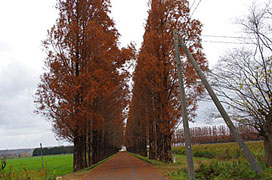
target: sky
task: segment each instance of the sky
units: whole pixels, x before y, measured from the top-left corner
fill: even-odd
[[[45,146],[50,146],[67,145],[68,143],[64,141],[57,141],[52,130],[52,125],[42,117],[33,113],[35,106],[33,102],[36,88],[39,82],[39,78],[43,71],[43,61],[46,56],[42,49],[41,41],[46,38],[47,30],[51,28],[58,16],[58,12],[55,8],[56,0],[9,0],[0,2],[0,22],[1,26],[0,31],[0,149],[33,148],[38,147],[41,142]],[[208,37],[207,35],[218,36],[240,36],[242,30],[239,26],[234,24],[237,17],[244,16],[247,12],[248,8],[251,4],[252,0],[229,0],[225,1],[213,0],[190,0],[194,13],[192,17],[200,20],[203,24],[203,48],[211,68],[216,62],[228,49],[239,46],[236,44],[216,43],[206,42],[211,41],[237,42],[237,39],[215,38]],[[116,27],[121,35],[120,40],[121,46],[125,46],[131,42],[135,42],[138,49],[143,39],[145,19],[147,18],[148,0],[111,0],[112,4],[112,17],[116,23]],[[203,108],[211,105],[200,106],[196,122],[191,126],[197,126],[204,125],[205,114],[206,110]],[[258,0],[258,3],[267,1],[264,0]]]

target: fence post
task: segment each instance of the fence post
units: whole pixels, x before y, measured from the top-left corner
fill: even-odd
[[[175,165],[176,161],[175,152],[174,153],[174,158],[173,162]]]
[[[42,151],[42,143],[40,143],[41,154],[42,168],[43,170],[44,168],[43,156]]]

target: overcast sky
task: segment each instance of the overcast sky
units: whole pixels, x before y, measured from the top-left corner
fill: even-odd
[[[29,148],[38,147],[40,142],[45,146],[51,146],[68,144],[62,141],[56,141],[49,122],[33,113],[35,107],[33,103],[33,98],[42,70],[45,54],[42,50],[41,42],[46,36],[46,32],[54,23],[59,14],[55,8],[56,0],[3,0],[0,4],[0,110],[0,149]],[[192,17],[199,19],[203,24],[203,35],[239,36],[241,32],[240,27],[234,24],[236,18],[245,14],[252,1],[250,0],[196,0],[192,9],[198,7]],[[112,0],[112,16],[121,35],[120,41],[122,46],[125,46],[132,41],[136,43],[139,49],[144,31],[144,24],[147,17],[147,6],[148,0]],[[218,59],[227,49],[239,46],[236,44],[223,44],[204,42],[203,45],[205,53],[209,61],[210,65],[214,65]],[[234,39],[218,38],[212,38],[203,36],[203,41],[217,41],[238,42]],[[194,126],[202,125],[201,119],[204,119],[205,110],[201,107],[197,121]],[[265,2],[265,0],[258,0],[258,2]],[[194,0],[189,0],[192,4]]]

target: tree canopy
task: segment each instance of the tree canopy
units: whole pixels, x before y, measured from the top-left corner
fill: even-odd
[[[178,88],[177,75],[175,60],[173,33],[173,29],[178,29],[183,37],[186,35],[186,39],[190,40],[188,46],[204,72],[208,70],[208,63],[202,50],[201,41],[201,32],[202,24],[197,20],[191,19],[189,12],[189,2],[185,0],[153,0],[149,2],[150,9],[148,12],[148,17],[146,23],[143,43],[137,58],[137,64],[134,75],[134,81],[133,92],[126,130],[126,141],[128,150],[138,153],[146,154],[146,144],[149,143],[149,157],[152,159],[157,159],[168,162],[172,161],[171,148],[171,138],[174,128],[181,117]],[[203,92],[203,88],[196,73],[191,65],[188,61],[183,51],[181,50],[182,57],[182,62],[185,79],[187,98],[187,106],[189,110],[190,120],[195,116],[194,112],[197,107],[197,96]]]
[[[56,6],[59,11],[59,17],[53,27],[48,32],[47,38],[43,43],[47,56],[45,63],[45,72],[41,77],[36,94],[37,112],[48,118],[53,125],[56,135],[60,138],[66,139],[74,143],[74,171],[78,170],[98,161],[115,152],[122,142],[124,121],[123,109],[127,103],[127,95],[128,91],[127,80],[127,73],[123,68],[123,64],[128,60],[132,59],[134,55],[132,46],[126,49],[119,49],[118,44],[119,34],[115,27],[113,20],[109,17],[110,9],[110,0],[58,0]],[[87,152],[88,158],[85,157]]]

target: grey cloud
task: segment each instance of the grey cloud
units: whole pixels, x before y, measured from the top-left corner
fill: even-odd
[[[33,73],[33,69],[28,68],[24,65],[20,63],[16,63],[15,61],[6,66],[6,67],[2,68],[0,72],[0,97],[4,99],[9,99],[11,100],[17,96],[23,95],[26,93],[31,93],[36,87],[36,83],[38,79],[37,76],[38,78],[37,71],[35,74],[35,70]]]
[[[25,132],[19,133],[18,133],[13,130],[7,130],[7,131],[0,128],[0,132],[2,131],[6,132],[6,134],[2,134],[0,133],[1,138],[0,139],[0,149],[8,149],[27,148],[34,148],[39,147],[40,142],[41,143],[46,147],[50,146],[63,145],[67,145],[68,143],[67,142],[59,141],[57,142],[53,134],[49,129],[46,131],[42,131],[30,129],[29,130],[25,129]]]
[[[0,52],[6,52],[11,50],[9,49],[11,49],[9,44],[3,41],[0,41]]]
[[[5,66],[0,68],[0,149],[6,148],[10,148],[23,147],[24,144],[28,146],[33,146],[41,141],[46,143],[50,145],[58,144],[57,143],[51,130],[50,124],[42,117],[38,116],[33,113],[35,106],[33,102],[34,101],[33,97],[39,80],[39,76],[40,72],[32,68],[28,67],[21,63],[17,61],[11,61]]]

